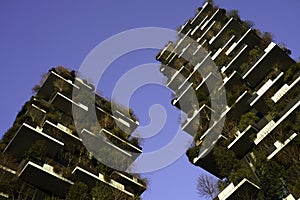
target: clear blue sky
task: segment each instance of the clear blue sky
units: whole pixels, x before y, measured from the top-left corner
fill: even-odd
[[[1,0],[0,5],[0,53],[1,71],[0,88],[2,92],[0,107],[0,136],[12,125],[16,115],[25,101],[29,99],[32,94],[31,89],[40,80],[41,74],[47,72],[50,67],[60,65],[73,69],[78,69],[83,60],[92,49],[102,41],[111,36],[125,30],[138,27],[153,26],[174,29],[181,25],[188,19],[194,15],[196,8],[201,6],[204,1],[188,0],[164,0],[140,1],[136,0],[124,1],[111,0],[107,1],[76,1],[72,0],[56,1],[40,1],[36,0],[18,1]],[[252,20],[261,31],[267,31],[272,33],[276,42],[283,42],[292,50],[294,59],[300,57],[299,35],[300,31],[299,21],[300,17],[300,0],[281,1],[277,0],[217,1],[218,6],[228,9],[238,9],[242,19]],[[176,200],[186,199],[190,200],[201,199],[196,192],[196,182],[199,175],[204,172],[199,168],[190,165],[185,155],[170,166],[155,172],[145,174],[143,175],[150,178],[150,187],[143,195],[143,199],[148,200],[172,199]],[[144,151],[150,151],[160,147],[171,138],[176,126],[176,122],[179,113],[166,104],[170,99],[170,92],[159,87],[144,87],[146,92],[138,91],[135,98],[133,106],[143,125],[149,123],[148,110],[150,103],[159,103],[166,106],[169,113],[173,114],[170,118],[170,123],[155,137],[145,142]],[[156,51],[150,50],[128,55],[115,63],[128,70],[131,66],[155,61]],[[112,85],[100,85],[99,89],[103,90],[103,94],[109,96]],[[150,101],[142,101],[141,96],[145,97]]]

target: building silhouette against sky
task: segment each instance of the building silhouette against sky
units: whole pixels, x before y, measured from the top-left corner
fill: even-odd
[[[247,95],[249,97],[248,92],[251,95],[251,98],[257,98],[257,100],[253,99],[249,101],[249,98],[246,104],[243,104],[251,107],[251,113],[244,116],[242,120],[250,123],[240,123],[240,118],[249,111],[243,111],[241,117],[233,122],[226,123],[228,126],[224,125],[228,133],[224,133],[224,135],[237,135],[230,139],[228,137],[225,138],[228,143],[220,144],[220,148],[216,147],[216,150],[219,150],[220,153],[226,155],[225,159],[227,161],[233,160],[234,162],[229,162],[230,165],[228,171],[223,172],[219,169],[220,167],[216,167],[217,165],[222,165],[223,162],[218,163],[217,160],[222,160],[214,158],[214,154],[206,158],[209,160],[212,165],[206,166],[204,160],[198,159],[199,154],[197,153],[200,142],[197,142],[199,137],[201,137],[204,134],[203,131],[206,131],[204,126],[202,132],[199,132],[195,144],[198,144],[198,147],[195,147],[190,150],[188,156],[189,155],[190,159],[193,162],[211,173],[222,178],[226,176],[228,181],[225,181],[225,184],[227,187],[222,194],[220,194],[219,199],[225,199],[235,198],[234,196],[243,193],[244,189],[251,192],[250,196],[257,195],[255,197],[260,197],[265,194],[265,192],[272,191],[274,195],[279,198],[288,196],[288,194],[293,194],[295,198],[299,197],[299,191],[297,189],[300,188],[298,178],[299,177],[299,158],[295,157],[300,152],[297,149],[299,145],[299,136],[294,135],[295,132],[298,135],[300,128],[294,127],[299,124],[299,117],[298,118],[299,108],[297,103],[300,100],[296,98],[291,98],[296,100],[293,102],[287,97],[299,94],[299,85],[297,81],[299,76],[299,67],[293,65],[286,66],[286,69],[281,67],[278,74],[275,73],[274,76],[269,77],[271,81],[265,80],[260,81],[261,84],[267,84],[263,87],[263,85],[255,87],[247,85],[242,87],[247,88],[247,93],[243,93],[245,90],[238,91],[236,88],[231,88],[230,84],[240,86],[232,83],[238,83],[243,85],[245,83],[245,79],[242,78],[246,74],[243,73],[244,70],[248,71],[246,64],[241,67],[244,62],[245,57],[248,57],[243,54],[247,52],[250,54],[250,49],[252,50],[251,55],[255,56],[251,59],[251,66],[254,66],[253,63],[257,63],[253,70],[259,70],[255,75],[260,75],[263,76],[265,72],[263,71],[264,67],[260,65],[268,66],[266,67],[266,70],[269,70],[270,65],[264,63],[273,60],[269,56],[273,55],[275,58],[291,60],[286,62],[292,62],[291,59],[284,54],[282,52],[277,46],[273,44],[269,46],[270,42],[266,42],[270,49],[267,49],[267,46],[256,48],[255,45],[251,47],[253,40],[260,40],[259,38],[264,35],[259,36],[260,34],[253,34],[254,31],[248,31],[248,29],[245,31],[243,27],[241,30],[230,32],[236,36],[227,45],[224,44],[218,44],[218,37],[224,37],[221,35],[226,32],[226,29],[220,30],[224,27],[236,27],[233,24],[237,22],[232,22],[237,19],[232,20],[227,26],[225,26],[230,18],[227,18],[222,15],[223,10],[216,12],[217,10],[212,8],[208,9],[210,7],[206,5],[203,10],[201,9],[199,11],[202,10],[197,17],[199,20],[196,20],[192,24],[191,21],[186,24],[186,26],[182,27],[181,33],[186,34],[191,29],[190,36],[192,31],[195,30],[194,34],[199,34],[196,39],[198,40],[200,34],[207,35],[206,42],[203,43],[207,51],[212,45],[217,45],[212,49],[212,55],[215,55],[215,63],[220,67],[220,71],[223,71],[228,79],[226,79],[223,76],[227,93],[231,91],[235,95],[227,94],[228,106],[232,108],[236,107],[236,110],[233,109],[228,110],[229,113],[226,113],[228,117],[231,112],[239,111],[238,107],[238,102],[235,101],[238,99],[238,96],[245,95],[239,100],[246,100]],[[4,63],[4,66],[9,66],[10,69],[16,70],[13,66],[27,66],[24,69],[27,70],[21,71],[21,68],[17,71],[22,72],[22,77],[20,76],[15,79],[19,79],[20,82],[28,80],[23,77],[32,77],[31,73],[35,72],[36,74],[38,70],[31,68],[31,70],[28,70],[28,66],[37,66],[36,64],[32,64],[33,61],[38,61],[42,58],[43,62],[49,63],[49,59],[52,61],[50,58],[59,62],[68,62],[60,60],[56,57],[55,58],[48,56],[49,51],[45,51],[47,53],[42,55],[39,54],[39,58],[36,59],[36,52],[43,53],[38,49],[31,47],[31,43],[38,43],[42,41],[48,41],[48,43],[54,44],[55,42],[60,41],[59,44],[55,45],[55,52],[60,55],[64,55],[65,52],[67,52],[64,48],[60,48],[60,45],[70,46],[69,52],[76,52],[72,45],[67,45],[59,40],[57,40],[58,35],[55,36],[55,40],[50,40],[50,42],[48,40],[42,39],[36,36],[33,32],[23,32],[18,29],[14,32],[22,35],[18,35],[21,38],[25,35],[29,38],[30,43],[22,43],[17,40],[14,34],[11,34],[11,32],[8,32],[11,38],[4,37],[5,42],[8,41],[9,45],[3,45],[3,48],[6,48],[6,46],[11,46],[13,50],[13,56],[22,57],[15,53],[19,53],[15,51],[16,48],[20,49],[20,52],[22,52],[22,56],[25,48],[26,53],[32,56],[26,56],[28,60],[23,59],[11,59],[11,57],[8,57],[10,62]],[[27,157],[30,157],[31,163],[28,166],[27,170],[34,169],[35,166],[32,163],[34,163],[40,166],[44,166],[44,162],[41,162],[39,160],[43,160],[43,158],[40,159],[39,157],[44,157],[45,153],[41,152],[36,153],[40,155],[34,155],[39,159],[33,159],[34,156],[31,155],[31,153],[36,151],[32,151],[36,149],[40,149],[40,147],[48,145],[44,145],[45,142],[41,141],[35,145],[30,146],[31,150],[26,152],[26,159],[24,159],[26,161]],[[19,184],[23,184],[22,176],[20,176],[20,179],[12,179],[15,177],[18,170],[25,166],[24,163],[18,162],[17,163],[21,164],[16,168],[15,165],[9,166],[14,163],[6,163],[5,166],[8,166],[1,169],[1,172],[12,178],[8,180],[19,181]],[[38,194],[45,195],[44,193],[36,192],[36,187],[33,186],[33,184],[24,184],[22,195],[27,195],[28,198]],[[258,166],[263,163],[272,163],[269,165],[264,165],[265,168],[264,171],[268,171],[270,168],[274,169],[271,176],[275,178],[269,181],[268,179],[264,179],[262,172],[258,170],[262,169]],[[201,29],[200,25],[197,30],[194,29],[203,21],[203,23],[207,23],[207,25],[202,24],[203,25],[203,30],[208,30],[208,26],[210,26],[213,21],[216,21],[214,28],[219,28],[212,34],[212,32],[204,33]],[[77,39],[82,38],[82,33],[71,29],[70,27],[66,28],[69,32],[63,32],[63,29],[60,30],[60,35],[66,34],[69,37],[70,34],[76,35],[76,33],[80,35]],[[32,127],[38,127],[34,123],[33,126],[30,125],[32,123],[30,118],[29,119],[21,119],[18,128],[11,129],[10,132],[17,133],[19,128],[25,120],[27,125],[30,125]],[[68,174],[62,166],[62,169],[56,166],[51,168],[50,164],[45,165],[45,167],[49,169],[49,171],[56,170],[58,174]],[[284,131],[284,133],[288,133],[283,135],[277,135],[277,132],[282,124],[289,121],[294,125],[283,125],[283,127],[288,127],[288,131]],[[205,95],[199,94],[199,100],[201,98],[201,101],[207,102],[208,107],[204,106],[202,110],[209,113],[210,111],[208,108],[209,107],[209,99],[204,98]],[[71,54],[70,55],[73,55],[72,59],[69,60],[68,63],[73,63],[69,66],[76,65],[78,66],[78,63],[75,62],[76,59],[80,60],[80,56]],[[21,4],[18,5],[19,11],[30,10],[30,13],[36,13],[36,10],[30,10],[32,7],[29,7],[27,9],[24,9],[25,5],[20,6]],[[12,139],[12,137],[3,137],[6,138],[6,145],[1,145],[1,150],[4,150]],[[248,144],[251,138],[253,142],[259,132],[262,140],[256,140],[256,143]],[[14,188],[10,190],[6,189],[5,192],[2,192],[1,195],[4,199],[10,191],[16,191]],[[254,55],[259,54],[259,52],[265,51],[264,55],[260,56],[259,58],[263,58],[259,62],[255,58],[256,56]],[[58,17],[59,15],[55,14],[59,19],[54,23],[55,27],[51,27],[52,30],[56,29],[59,22],[63,21]],[[47,17],[56,11],[49,9],[50,13],[45,12],[40,6],[38,9],[43,11],[42,13],[46,13]],[[195,75],[195,82],[199,79],[196,86],[199,86],[203,78]],[[266,187],[261,187],[264,186],[264,183],[275,183],[273,189],[268,186],[269,188]],[[56,143],[54,141],[58,141],[62,142],[63,139],[49,140],[52,141],[48,144],[59,145],[60,143]],[[30,30],[36,31],[36,27],[40,27],[40,25],[36,25],[34,22]],[[248,174],[250,164],[247,163],[251,163],[254,167],[252,167],[251,176],[246,175]],[[17,15],[18,13],[13,14],[19,16],[19,19],[25,19],[28,20],[28,17],[25,17],[25,15]],[[273,110],[279,114],[274,116],[273,113],[270,113],[272,107],[273,108],[278,110]],[[45,126],[45,131],[47,126],[51,126],[49,119],[48,122],[44,124]],[[5,85],[5,89],[14,87],[7,87],[13,85],[14,83],[11,83],[10,85],[2,84]],[[24,125],[25,134],[27,132],[26,129],[31,130],[28,126]],[[99,32],[95,31],[95,34],[98,42]],[[230,53],[221,59],[225,51]],[[38,38],[36,41],[29,37],[29,35]],[[207,77],[209,80],[213,80],[213,75]],[[77,13],[73,16],[69,18],[76,19]],[[17,182],[11,182],[11,185],[18,186],[18,184],[13,184]],[[8,12],[13,13],[12,10],[5,8]],[[6,150],[8,152],[10,151],[9,148],[13,149],[13,145]],[[96,40],[95,37],[89,37],[91,40]],[[20,84],[18,81],[15,87],[19,87]],[[80,19],[84,18],[86,20],[86,16],[80,16]],[[268,34],[265,34],[264,38],[268,39]],[[12,45],[13,43],[12,41],[16,41],[16,46]],[[81,47],[77,49],[89,51]],[[216,40],[209,37],[217,36]],[[9,48],[2,51],[10,52]],[[11,61],[18,62],[21,62],[17,64],[15,63],[12,64]],[[259,154],[259,152],[269,151],[266,153]],[[113,26],[113,28],[123,27],[123,26]],[[59,98],[63,97],[62,95],[58,95],[57,101]],[[186,129],[190,123],[185,123]],[[232,16],[238,17],[234,13],[231,13]],[[40,17],[34,16],[34,19],[39,19]],[[45,66],[45,64],[38,64],[38,66]],[[16,8],[16,5],[12,5],[11,8]],[[43,34],[40,34],[38,36],[47,34],[44,31]],[[205,93],[205,84],[203,84],[202,89],[204,88]],[[251,25],[251,23],[244,24],[247,26]],[[279,55],[272,51],[280,52]],[[213,10],[211,13],[203,13]],[[153,19],[147,15],[147,19]],[[120,21],[118,17],[115,18],[118,20],[115,23]],[[27,23],[19,23],[27,26]],[[87,169],[80,165],[81,169]],[[286,173],[282,173],[283,169],[285,169]],[[79,6],[81,8],[77,10],[82,10],[82,5]],[[230,177],[229,174],[238,178]],[[51,152],[46,153],[48,157]],[[246,177],[247,179],[242,179],[240,177]],[[180,191],[180,193],[185,193],[178,189],[177,191]],[[72,39],[71,43],[76,44]],[[64,124],[58,125],[61,128]],[[91,9],[86,9],[91,13]],[[64,23],[62,27],[67,27]],[[287,49],[282,49],[288,53]],[[77,53],[82,56],[82,52]],[[241,52],[240,56],[237,56],[239,52]],[[274,66],[271,67],[272,70],[275,69]],[[30,72],[30,74],[26,75],[26,72]],[[40,111],[30,111],[40,113]],[[23,116],[23,114],[18,115],[18,117]],[[228,130],[233,130],[230,134]],[[270,158],[268,162],[266,162],[268,157]],[[1,182],[1,184],[7,184],[5,182]],[[285,73],[283,75],[280,75],[281,72]],[[77,170],[80,172],[80,168],[78,167]],[[218,21],[221,18],[225,20]],[[85,30],[91,30],[88,27]],[[241,45],[250,45],[246,47]],[[220,46],[226,49],[218,48]],[[4,83],[8,83],[9,81],[4,81]],[[69,129],[75,129],[71,126]],[[235,127],[238,126],[238,132]],[[233,151],[227,151],[228,148]],[[228,155],[223,152],[229,152]],[[241,199],[241,197],[236,197],[237,199]],[[200,41],[201,45],[204,40]],[[147,13],[143,11],[143,9],[139,9],[143,11],[143,13]],[[138,25],[130,25],[134,27]],[[263,178],[265,182],[261,182]],[[122,7],[121,10],[126,10]],[[208,17],[205,20],[206,14]],[[12,23],[17,23],[13,20]],[[121,31],[118,29],[115,32]],[[45,43],[42,44],[48,47]],[[233,49],[229,50],[230,46]],[[219,53],[215,54],[220,49]],[[216,156],[221,154],[216,153]],[[246,166],[246,167],[241,167],[241,165]],[[133,20],[126,20],[132,22]],[[151,25],[154,23],[147,23]],[[249,72],[249,79],[251,76]],[[277,191],[279,195],[275,194]],[[49,8],[54,9],[51,6]],[[97,6],[93,6],[95,9]],[[217,14],[213,17],[213,14]],[[43,20],[42,24],[45,24]],[[229,38],[225,37],[229,41]],[[209,41],[212,41],[210,45]],[[238,43],[235,46],[234,43]],[[242,48],[246,48],[242,51]],[[225,64],[219,64],[224,62]],[[292,69],[290,66],[294,66]],[[231,69],[235,69],[231,72]],[[280,77],[277,80],[276,77]],[[26,81],[27,85],[29,81]],[[3,103],[5,106],[7,103]],[[47,110],[45,107],[43,110]],[[35,110],[35,108],[29,110]],[[193,116],[193,113],[189,114]],[[208,118],[206,120],[212,120]],[[258,168],[254,170],[254,167]],[[237,172],[232,174],[231,172]],[[26,178],[25,173],[23,175]],[[265,175],[271,174],[271,173],[265,174]],[[111,17],[110,20],[114,19]],[[264,73],[260,74],[261,71]],[[18,94],[22,93],[19,91]],[[279,111],[282,110],[281,114]],[[219,22],[221,23],[221,28]],[[285,63],[286,61],[281,61]],[[173,65],[168,65],[172,67]],[[11,89],[9,91],[14,91]],[[19,99],[14,97],[14,99]],[[251,106],[250,103],[253,102]],[[282,106],[277,106],[281,104]],[[251,125],[251,127],[246,125]],[[66,137],[70,135],[65,135]],[[57,137],[51,136],[53,138]],[[274,161],[274,162],[269,162],[269,161]],[[86,187],[81,185],[81,187]],[[251,190],[247,188],[252,188]],[[45,189],[40,189],[45,191]],[[69,5],[66,6],[66,9]],[[64,11],[67,13],[67,10]],[[50,24],[47,24],[50,27]],[[234,61],[230,64],[231,61]],[[274,96],[277,93],[277,96]],[[275,100],[278,98],[278,101]],[[287,115],[284,115],[285,112]],[[218,119],[215,119],[217,122]],[[75,139],[71,136],[72,139]],[[55,151],[55,148],[52,149]],[[2,161],[5,161],[3,158]],[[97,175],[98,173],[93,174]],[[95,27],[94,24],[91,23]],[[268,126],[266,126],[270,122]]]
[[[36,94],[26,103],[18,114],[12,128],[5,133],[1,141],[0,178],[0,199],[118,199],[137,199],[146,190],[146,183],[138,175],[134,176],[119,170],[112,169],[98,161],[93,155],[82,143],[82,135],[86,139],[98,142],[98,152],[109,155],[110,160],[117,160],[119,165],[128,166],[128,156],[132,162],[137,156],[132,156],[129,152],[139,154],[143,152],[136,138],[130,138],[129,134],[136,129],[139,123],[132,114],[126,115],[126,109],[118,106],[116,114],[112,114],[110,102],[95,93],[94,86],[75,76],[75,71],[69,71],[63,67],[57,67],[50,70],[44,75],[40,85],[34,87]],[[86,120],[80,125],[75,124],[72,114],[74,110]],[[91,108],[96,110],[97,120],[101,127],[97,127],[89,117]],[[95,104],[86,104],[91,96],[95,94]],[[76,90],[81,92],[76,95]]]
[[[273,42],[271,34],[267,32],[263,33],[256,29],[252,29],[253,23],[249,21],[241,21],[237,10],[227,11],[209,3],[205,3],[197,12],[194,17],[178,28],[178,41],[169,42],[156,57],[162,64],[159,71],[168,78],[167,85],[175,92],[175,98],[171,103],[187,114],[187,120],[182,123],[182,129],[194,136],[194,144],[187,152],[190,162],[204,169],[221,180],[218,188],[220,192],[214,199],[289,199],[300,198],[300,138],[299,134],[300,124],[299,104],[300,94],[300,63],[296,63],[290,56],[290,50],[283,46],[279,46]],[[217,107],[213,108],[210,101],[215,99],[215,93],[225,92],[221,88],[225,89],[227,104],[221,101]],[[221,133],[213,149],[210,152],[211,142],[206,140],[210,135]],[[197,99],[196,103],[191,100],[194,92]],[[217,71],[213,70],[215,64]],[[213,89],[208,87],[213,84]],[[204,146],[204,151],[199,150]]]

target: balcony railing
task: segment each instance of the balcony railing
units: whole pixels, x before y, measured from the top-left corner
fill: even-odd
[[[298,82],[300,82],[300,76],[290,85],[286,85],[288,84],[283,85],[271,98],[273,101],[273,102],[277,103],[286,93],[294,87],[297,86]]]
[[[146,190],[146,186],[140,183],[137,178],[134,177],[130,175],[130,176],[124,174],[116,171],[114,171],[112,175],[112,179],[113,179],[124,185],[126,190],[132,193],[140,195]]]
[[[246,197],[249,197],[246,199],[253,199],[255,195],[259,192],[260,188],[257,185],[246,179],[243,179],[239,184],[235,186],[233,183],[229,184],[218,196],[217,199],[220,200],[237,200],[242,199]]]
[[[255,140],[254,141],[255,144],[257,145],[270,133],[281,123],[289,117],[298,107],[300,105],[300,101],[299,101],[293,105],[284,115],[279,118],[276,122],[272,120],[262,129],[258,132]]]
[[[78,89],[80,88],[76,85],[70,80],[68,80],[58,74],[53,71],[50,71],[48,75],[43,84],[37,93],[38,96],[48,101],[51,97],[51,96],[56,90],[55,86],[54,85],[55,81],[62,80],[65,85],[71,93],[73,88]]]
[[[83,182],[89,186],[91,188],[96,185],[96,183],[100,184],[104,184],[117,190],[120,191],[129,196],[132,197],[134,196],[134,193],[130,192],[127,190],[126,190],[124,185],[112,179],[108,180],[104,177],[104,175],[100,173],[97,175],[94,174],[82,168],[77,166],[73,171],[72,174],[74,175],[75,179],[75,180]]]
[[[281,141],[276,141],[274,144],[274,145],[276,148],[271,154],[267,156],[268,161],[269,160],[273,158],[278,153],[286,146],[295,138],[299,135],[295,134],[297,133],[293,133],[288,139],[284,141],[284,143],[279,142]]]
[[[243,157],[254,147],[254,143],[251,137],[253,134],[257,133],[257,129],[256,131],[250,124],[242,133],[238,134],[238,136],[228,145],[228,149],[231,150],[235,153],[238,158],[242,158]]]
[[[24,122],[22,126],[21,126],[16,134],[7,146],[4,151],[4,152],[12,154],[17,158],[18,158],[22,157],[27,150],[29,150],[32,145],[36,142],[41,140],[46,142],[47,144],[47,149],[46,151],[47,155],[54,157],[57,151],[63,147],[64,143],[46,134],[41,130],[43,129],[35,128],[25,123]]]
[[[55,124],[47,120],[46,120],[43,126],[43,128],[44,132],[50,135],[55,138],[56,137],[63,140],[64,141],[70,141],[70,140],[76,143],[81,143],[82,141],[82,139],[78,137],[78,136],[73,133],[73,131],[63,125],[59,123]],[[59,135],[57,134],[58,131]],[[55,131],[56,133],[54,133]]]
[[[50,103],[54,105],[57,108],[65,112],[65,113],[72,114],[72,104],[81,109],[85,111],[88,111],[88,107],[78,102],[76,102],[62,94],[63,93],[58,92],[52,99]]]
[[[71,185],[75,184],[71,181],[54,172],[53,167],[47,164],[45,164],[42,166],[29,161],[21,171],[18,176],[22,179],[34,186],[47,192],[62,197],[66,196],[65,195],[68,191]]]

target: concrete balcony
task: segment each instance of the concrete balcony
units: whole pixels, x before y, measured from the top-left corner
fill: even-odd
[[[219,32],[218,32],[216,36],[212,37],[210,41],[209,40],[209,44],[216,48],[219,48],[225,44],[223,43],[229,40],[227,38],[232,36],[227,35],[228,31],[233,30],[235,31],[236,37],[240,37],[238,36],[242,35],[242,25],[232,18],[231,17]]]
[[[185,67],[183,66],[178,73],[176,72],[170,81],[167,85],[167,86],[171,88],[176,88],[173,90],[177,91],[177,90],[181,91],[185,89],[189,84],[189,81],[192,76],[197,72],[199,71],[201,75],[205,77],[207,74],[201,69],[207,66],[209,66],[209,63],[212,62],[210,58],[210,54],[212,53],[208,53],[203,59],[203,60],[196,65],[193,70],[183,82],[179,84],[178,88],[173,84],[172,86],[172,81],[175,80],[175,77],[178,76],[179,72]]]
[[[233,35],[230,37],[229,38],[223,46],[218,49],[212,57],[212,61],[213,60],[215,61],[222,52],[233,42],[236,36],[234,35]],[[221,67],[225,67],[223,66],[219,66],[219,68]]]
[[[180,26],[180,28],[178,30],[178,34],[186,34],[187,31],[191,29],[191,27],[192,27],[190,23],[191,23],[191,20],[187,20],[189,21],[186,21],[184,25]]]
[[[284,74],[282,71],[281,73],[279,73],[275,79],[269,79],[258,89],[254,95],[255,95],[255,98],[250,102],[250,106],[252,106],[258,110],[262,113],[266,113],[266,112],[268,109],[265,104],[264,98],[269,98],[271,97],[266,97],[267,92],[276,86],[276,83],[281,82],[279,81],[283,78]]]
[[[292,194],[289,194],[287,197],[283,198],[283,200],[296,200]],[[299,200],[299,199],[298,198],[298,200]]]
[[[114,171],[112,175],[111,174],[112,179],[124,185],[125,186],[125,190],[135,194],[141,195],[146,189],[146,186],[143,184],[136,178],[131,175],[126,175],[122,173],[115,171]]]
[[[231,46],[226,52],[226,53],[224,54],[229,55],[234,52],[235,49],[239,49],[243,47],[242,46],[246,45],[245,44],[251,48],[253,48],[255,46],[259,46],[261,42],[260,42],[261,40],[259,36],[251,29],[248,29],[244,35],[236,42],[234,42]]]
[[[287,93],[292,89],[297,86],[300,81],[300,75],[297,79],[292,82],[292,84],[288,85],[289,84],[285,84],[270,98],[272,99],[274,103],[276,103]]]
[[[65,87],[65,90],[69,91],[69,95],[72,95],[72,91],[74,87],[74,89],[78,89],[80,88],[76,85],[70,80],[68,80],[64,78],[58,74],[52,71],[50,71],[47,77],[41,87],[37,93],[37,96],[47,101],[51,98],[53,93],[57,91],[57,89],[55,86],[55,82],[58,81],[62,81],[62,83],[64,83],[63,87]]]
[[[208,16],[213,10],[213,6],[207,2],[203,5],[203,7],[199,9],[198,10],[198,11],[196,15],[192,20],[190,23],[190,24],[195,25],[199,24],[202,20],[203,22],[203,18],[208,17]]]
[[[207,123],[209,122],[204,116],[210,117],[210,112],[213,112],[213,110],[206,105],[204,104],[197,110],[196,110],[192,116],[193,117],[188,118],[184,124],[182,124],[182,129],[186,132],[190,134],[195,133],[196,133],[199,127],[200,123]],[[198,122],[197,120],[198,118]]]
[[[206,148],[205,149],[198,157],[197,157],[193,159],[194,166],[195,165],[196,165],[200,167],[217,177],[221,179],[225,178],[220,174],[220,171],[217,164],[215,156],[213,152],[213,148],[211,146]],[[218,145],[218,144],[221,140],[225,140],[227,138],[225,138],[221,135],[218,140],[213,142],[213,144]],[[211,128],[210,134],[214,134],[212,133],[216,130],[212,129]],[[200,145],[202,145],[201,143]]]
[[[206,29],[208,25],[214,21],[220,21],[225,18],[225,14],[224,10],[218,8],[211,16],[210,18],[206,20],[200,28],[200,30],[205,30],[205,27]]]
[[[209,72],[202,81],[196,88],[197,91],[200,91],[208,95],[209,95],[209,91],[208,90],[207,85],[214,86],[217,86],[213,89],[218,90],[217,83],[221,83],[221,81],[218,76],[217,77],[214,73],[210,72]]]
[[[81,79],[77,77],[75,77],[75,81],[74,82],[77,87],[75,88],[79,87],[81,89],[86,89],[92,92],[93,92],[95,88],[90,84],[89,84]]]
[[[107,159],[104,164],[109,164],[113,168],[119,169],[120,167],[125,171],[140,154],[142,151],[140,147],[137,147],[122,139],[103,129],[102,129],[100,133],[95,134],[85,129],[83,129],[80,135],[83,141],[87,148],[92,154],[96,158],[102,158],[105,154]],[[115,161],[122,160],[122,165]]]
[[[239,133],[237,137],[228,145],[228,149],[233,151],[237,157],[239,159],[243,158],[247,153],[251,151],[251,149],[255,146],[253,140],[249,137],[252,135],[258,132],[257,131],[257,130],[250,125],[241,133]]]
[[[285,120],[294,112],[296,112],[300,104],[300,101],[298,101],[283,115],[276,121],[272,120],[267,124],[265,125],[263,129],[262,129],[258,132],[255,140],[254,141],[255,144],[257,145],[267,136],[281,123]]]
[[[16,134],[10,142],[6,147],[4,151],[4,153],[8,153],[14,155],[15,158],[22,158],[22,157],[26,151],[30,149],[30,147],[38,141],[45,141],[47,145],[46,150],[46,154],[52,157],[54,157],[57,151],[64,147],[64,143],[42,132],[42,129],[36,128],[33,127],[25,123],[21,126]]]
[[[249,57],[248,53],[249,49],[248,45],[244,45],[236,52],[238,52],[234,58],[228,63],[228,65],[221,68],[221,72],[227,74],[225,75],[229,75],[231,74],[230,70],[231,71],[235,70],[240,71],[239,69],[242,64],[246,62],[247,62],[248,57]]]
[[[53,99],[49,102],[57,108],[61,110],[67,114],[72,114],[72,109],[73,105],[80,109],[82,109],[84,111],[88,111],[88,107],[78,102],[76,102],[71,99],[63,94],[59,92],[52,98]]]
[[[77,134],[74,134],[73,131],[63,125],[59,123],[56,124],[46,120],[43,126],[43,132],[44,132],[49,135],[62,141],[65,142],[71,141],[76,144],[80,144],[82,143],[82,139],[77,136]]]
[[[172,105],[177,107],[177,108],[181,109],[182,112],[189,113],[196,108],[198,103],[196,97],[194,96],[194,92],[192,88],[193,83],[192,85],[192,83],[176,98],[172,99],[171,103]],[[194,97],[196,98],[193,98]]]
[[[117,110],[114,113],[113,117],[119,121],[116,122],[119,122],[130,128],[132,131],[136,129],[139,125],[139,122],[138,121],[134,121],[134,120],[125,115],[121,112]]]
[[[100,132],[100,134],[104,134],[107,135],[112,138],[115,142],[112,142],[116,145],[122,146],[124,147],[131,152],[138,153],[142,153],[142,149],[140,147],[136,146],[135,146],[127,141],[117,136],[109,131],[105,129],[102,129]]]
[[[275,149],[272,153],[267,156],[267,159],[270,160],[275,156],[285,147],[293,140],[298,136],[296,133],[293,133],[288,139],[284,141],[284,143],[279,142],[281,141],[277,141],[273,144],[275,148]]]
[[[73,174],[76,181],[79,181],[85,183],[89,188],[93,188],[97,183],[101,185],[103,184],[104,185],[110,187],[123,193],[129,196],[130,197],[134,197],[134,193],[127,191],[124,185],[112,179],[108,180],[105,177],[104,179],[104,175],[100,173],[97,175],[86,170],[78,166],[73,170],[72,174]]]
[[[259,192],[260,188],[256,185],[250,181],[246,179],[243,179],[240,183],[235,186],[233,183],[229,184],[215,199],[216,200],[237,200],[244,199],[245,197],[249,197],[246,199],[255,199],[255,195]]]
[[[234,71],[229,77],[225,77],[223,80],[223,85],[218,89],[219,91],[223,88],[225,88],[227,92],[232,92],[237,91],[239,87],[243,84],[241,77],[237,71]]]
[[[198,28],[192,36],[192,38],[196,39],[196,40],[198,43],[203,45],[204,43],[208,42],[206,38],[207,38],[206,36],[207,34],[212,28],[216,23],[216,21],[212,21],[210,25],[204,30],[202,31],[201,27],[202,29],[203,25]],[[198,37],[194,36],[196,35],[200,35]]]
[[[71,181],[54,172],[53,167],[47,164],[45,164],[42,166],[29,161],[21,171],[18,176],[23,180],[38,188],[51,194],[57,195],[61,197],[65,197],[65,195],[68,191],[71,185],[75,184]]]
[[[240,116],[250,110],[251,107],[250,106],[248,103],[248,101],[251,97],[251,96],[246,89],[240,96],[239,96],[231,107],[226,116],[230,119],[233,120],[239,120]]]
[[[137,121],[135,121],[121,113],[121,112],[117,110],[112,114],[111,114],[107,112],[101,108],[97,106],[96,105],[96,110],[97,116],[99,115],[100,117],[104,115],[102,114],[109,116],[117,125],[119,127],[127,133],[131,133],[139,126],[139,122]]]
[[[264,53],[247,72],[243,75],[243,79],[247,81],[252,87],[256,87],[272,69],[275,65],[278,65],[278,68],[282,71],[286,71],[289,67],[290,66],[296,62],[290,58],[283,50],[274,43],[272,41],[264,51]]]
[[[169,42],[157,56],[156,59],[157,60],[162,62],[162,58],[167,57],[168,55],[172,50],[170,49],[173,43],[171,42]]]

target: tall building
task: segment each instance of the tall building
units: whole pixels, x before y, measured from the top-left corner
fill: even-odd
[[[134,131],[139,124],[132,112],[118,106],[112,114],[111,104],[95,92],[94,86],[77,77],[75,72],[62,67],[57,67],[50,70],[43,78],[40,85],[34,87],[36,94],[26,103],[18,114],[13,125],[4,135],[0,143],[1,157],[0,162],[0,199],[113,199],[137,199],[146,190],[146,182],[136,174],[132,175],[103,164],[93,153],[97,151],[88,151],[83,144],[83,137],[99,142],[97,138],[102,138],[102,142],[97,145],[99,152],[105,153],[113,160],[118,160],[118,165],[128,167],[128,156],[132,162],[142,151],[137,139],[130,137],[130,133]],[[95,109],[97,122],[90,120],[89,116],[91,109]],[[74,121],[73,110],[82,117],[80,123]],[[95,100],[92,104],[87,100],[94,96]],[[106,152],[105,148],[109,149],[110,153]],[[98,123],[100,127],[94,124]]]
[[[241,20],[237,11],[227,11],[207,2],[197,12],[195,16],[178,29],[178,39],[167,44],[156,57],[162,64],[160,70],[167,78],[167,85],[175,92],[175,98],[171,103],[187,114],[187,120],[182,123],[183,130],[195,136],[193,146],[186,152],[191,163],[204,169],[220,179],[219,194],[214,198],[219,200],[230,199],[291,199],[300,198],[300,116],[299,112],[300,96],[300,63],[295,62],[289,55],[291,50],[274,43],[269,33],[262,33],[256,29],[252,29],[253,23]],[[211,105],[216,95],[225,92],[227,102],[224,106],[222,100],[214,106]],[[218,141],[214,144],[210,141],[207,147],[207,139],[213,135],[218,135]],[[197,99],[196,103],[192,101],[193,92]],[[213,84],[215,88],[208,88]]]

